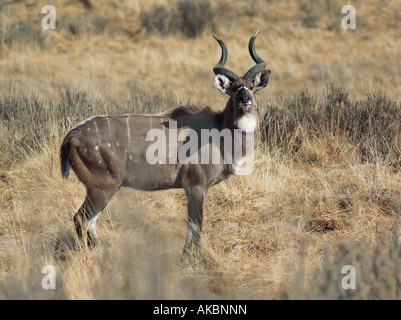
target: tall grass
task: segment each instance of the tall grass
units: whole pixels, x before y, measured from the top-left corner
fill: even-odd
[[[374,161],[379,157],[388,164],[396,167],[400,166],[401,154],[399,144],[401,137],[401,106],[398,102],[387,97],[384,92],[370,93],[360,100],[352,101],[346,92],[331,83],[322,94],[314,95],[306,91],[294,96],[279,103],[274,102],[266,106],[266,110],[261,124],[262,138],[271,150],[276,150],[288,156],[302,155],[302,146],[307,139],[325,139],[332,138],[344,143],[354,146],[361,161]]]
[[[170,8],[163,5],[155,5],[149,9],[141,9],[140,16],[141,24],[145,31],[151,33],[156,32],[164,36],[173,33],[179,33],[189,38],[195,38],[202,34],[206,29],[213,30],[216,16],[215,11],[210,1],[206,0],[201,1],[185,0],[180,0],[169,6]]]

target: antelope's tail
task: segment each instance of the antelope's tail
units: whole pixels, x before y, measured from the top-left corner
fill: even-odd
[[[61,146],[60,154],[61,166],[61,171],[63,178],[68,178],[70,169],[70,164],[68,156],[70,149],[70,143],[69,139],[65,138]]]

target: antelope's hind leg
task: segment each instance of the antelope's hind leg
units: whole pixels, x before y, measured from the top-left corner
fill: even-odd
[[[111,188],[106,191],[106,190],[98,188],[88,189],[86,198],[83,204],[76,214],[75,214],[73,219],[77,234],[80,241],[83,241],[83,231],[82,231],[84,222],[87,222],[86,230],[87,238],[87,243],[88,247],[95,246],[98,242],[98,238],[96,230],[96,223],[101,212],[106,206],[112,197],[118,189],[118,187],[114,187],[116,188]]]

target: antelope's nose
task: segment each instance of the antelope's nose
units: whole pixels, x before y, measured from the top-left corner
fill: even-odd
[[[241,92],[239,96],[239,101],[238,101],[240,105],[246,105],[251,103],[251,99],[249,95],[248,96],[247,92]]]

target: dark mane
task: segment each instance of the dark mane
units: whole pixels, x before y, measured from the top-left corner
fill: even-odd
[[[188,116],[197,115],[210,116],[208,117],[215,118],[217,117],[222,113],[214,111],[207,106],[206,108],[201,108],[194,105],[188,105],[184,106],[180,106],[176,108],[166,112],[164,115],[174,120],[178,120],[180,118]]]
[[[175,120],[180,117],[188,115],[193,115],[198,113],[202,111],[202,110],[203,109],[193,105],[188,105],[184,106],[180,106],[171,110],[168,111],[164,114],[169,117],[170,117]]]

